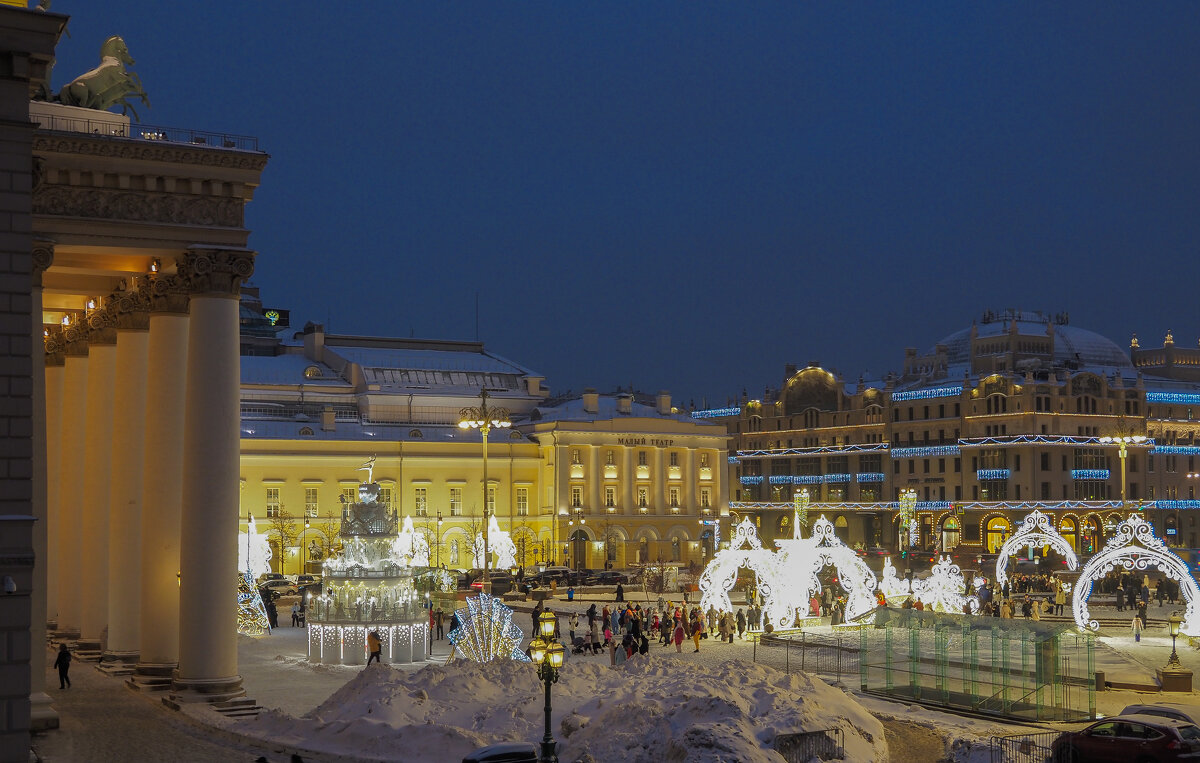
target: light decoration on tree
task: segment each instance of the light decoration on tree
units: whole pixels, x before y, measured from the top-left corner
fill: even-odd
[[[799,528],[794,529],[796,536],[791,540],[777,541],[779,552],[778,568],[790,602],[802,603],[803,611],[807,611],[809,596],[822,589],[816,574],[829,565],[835,567],[841,584],[848,594],[845,613],[846,621],[852,621],[872,611],[877,604],[873,594],[879,584],[874,574],[862,559],[837,536],[832,523],[823,514],[813,525],[813,535],[808,538],[798,538]]]
[[[804,526],[808,526],[808,510],[810,502],[810,495],[808,489],[802,489],[796,492],[794,499],[794,505],[795,527]]]
[[[237,624],[238,632],[250,636],[257,636],[270,632],[270,622],[261,595],[254,583],[255,578],[248,572],[239,573],[237,588]]]
[[[901,491],[900,498],[900,529],[907,532],[908,538],[908,546],[911,548],[916,546],[919,540],[919,528],[916,520],[915,509],[917,501],[917,492],[911,488]]]
[[[1038,548],[1049,545],[1065,558],[1068,568],[1073,571],[1078,568],[1078,559],[1070,544],[1053,526],[1051,517],[1035,509],[1023,519],[1018,531],[1007,539],[1000,549],[996,562],[996,581],[1002,588],[1008,580],[1006,570],[1010,556],[1025,548]],[[1066,591],[1070,590],[1068,583]]]
[[[781,628],[790,624],[797,605],[785,599],[786,591],[781,586],[776,553],[763,547],[753,523],[747,516],[736,526],[730,546],[717,552],[701,574],[698,585],[701,592],[700,609],[705,612],[710,606],[719,611],[732,611],[733,607],[728,595],[736,581],[738,570],[748,568],[757,575],[759,592],[763,598],[763,616]]]
[[[256,524],[252,515],[248,517],[247,532],[238,532],[238,570],[249,573],[255,579],[262,575],[271,571],[270,562],[272,555],[269,541],[266,534],[257,533]]]
[[[910,581],[899,577],[889,555],[885,560],[881,576],[879,580],[879,588],[890,606],[898,606],[911,596],[912,590]]]
[[[479,662],[508,659],[529,662],[529,658],[520,648],[523,638],[523,632],[513,621],[513,611],[500,600],[482,592],[478,596],[465,599],[466,607],[456,610],[456,615],[460,623],[459,627],[450,631],[449,639],[453,647],[452,657],[457,654],[467,659]]]
[[[1186,612],[1180,632],[1190,636],[1200,636],[1200,587],[1189,572],[1186,563],[1166,547],[1165,543],[1154,535],[1152,526],[1140,516],[1132,516],[1116,525],[1114,536],[1108,539],[1103,549],[1085,564],[1075,585],[1072,606],[1075,622],[1082,629],[1098,630],[1100,624],[1091,619],[1087,604],[1096,581],[1119,567],[1128,571],[1143,571],[1153,565],[1168,577],[1179,582],[1181,591],[1186,603]]]
[[[926,605],[926,608],[941,612],[960,614],[964,614],[965,605],[971,614],[979,612],[979,600],[977,596],[965,596],[966,585],[964,577],[959,566],[953,563],[949,556],[943,556],[933,568],[929,577],[922,579],[914,579],[911,584],[912,595]]]
[[[391,545],[393,558],[403,561],[405,565],[412,567],[429,567],[429,544],[425,536],[414,528],[412,517],[405,517],[402,524],[402,528]]]

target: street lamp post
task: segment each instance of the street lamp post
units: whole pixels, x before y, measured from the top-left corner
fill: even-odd
[[[583,510],[579,507],[575,507],[572,511],[571,517],[568,521],[569,528],[573,528],[577,521],[582,526],[586,524],[586,519],[583,514]],[[579,568],[579,560],[575,553],[573,536],[574,536],[573,530],[567,538],[568,546],[571,550],[571,555],[573,563]]]
[[[1122,511],[1127,512],[1126,460],[1128,453],[1128,445],[1133,444],[1139,444],[1145,442],[1147,438],[1143,435],[1130,435],[1124,434],[1120,435],[1103,436],[1098,439],[1101,444],[1118,444],[1121,473],[1121,479],[1120,483]]]
[[[1181,627],[1182,619],[1176,612],[1168,618],[1169,629],[1172,640],[1172,652],[1168,660],[1167,668],[1178,668],[1182,667],[1176,649],[1176,639]]]
[[[531,659],[538,667],[538,675],[545,685],[545,731],[538,760],[539,763],[558,763],[552,729],[551,685],[558,681],[560,669],[564,660],[564,648],[554,637],[556,622],[556,616],[552,611],[542,611],[539,621],[539,633],[532,639],[529,647]]]
[[[437,537],[436,541],[437,557],[437,565],[439,569],[441,567],[440,556],[440,551],[442,543],[442,532],[443,518],[440,510],[437,514]]]
[[[306,549],[305,542],[307,529],[310,527],[310,523],[308,519],[305,519],[304,528],[302,531],[301,550],[302,561],[300,574],[304,574],[306,571]]]
[[[458,426],[464,429],[476,428],[480,430],[482,436],[483,458],[483,529],[484,553],[482,583],[483,581],[483,591],[490,593],[489,576],[488,570],[490,561],[488,524],[489,526],[490,512],[488,498],[489,487],[487,474],[488,436],[492,427],[505,428],[512,426],[508,410],[500,407],[488,407],[487,402],[488,397],[486,389],[481,389],[481,405],[461,408]]]

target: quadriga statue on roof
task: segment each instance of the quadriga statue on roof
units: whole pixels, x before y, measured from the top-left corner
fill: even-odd
[[[135,64],[122,37],[112,36],[103,43],[100,53],[101,62],[98,67],[78,77],[61,89],[57,100],[66,105],[103,110],[115,105],[122,106],[122,114],[132,112],[135,119],[140,119],[128,98],[139,98],[149,108],[148,97],[137,74],[126,70],[124,66]]]

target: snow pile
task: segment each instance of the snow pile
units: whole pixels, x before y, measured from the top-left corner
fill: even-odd
[[[553,728],[562,763],[622,761],[778,763],[784,759],[771,749],[776,735],[842,728],[848,761],[887,761],[887,750],[882,725],[852,697],[804,674],[786,675],[767,666],[738,661],[712,666],[648,655],[615,669],[601,663],[578,661],[567,663],[553,689]],[[498,662],[427,666],[413,673],[376,665],[362,671],[313,712],[299,719],[273,710],[238,725],[243,732],[311,750],[366,759],[405,761],[456,761],[477,748],[502,741],[539,742],[544,732],[544,687],[529,663]]]

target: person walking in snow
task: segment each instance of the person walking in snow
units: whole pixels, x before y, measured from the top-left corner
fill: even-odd
[[[1138,615],[1132,618],[1131,627],[1131,631],[1133,634],[1136,642],[1140,642],[1142,633],[1144,629],[1144,625],[1142,620]]]
[[[569,618],[569,634],[572,645],[575,641],[575,635],[579,620],[578,613],[572,612]]]
[[[738,636],[739,639],[743,639],[746,628],[746,624],[747,622],[745,613],[742,608],[739,608],[736,615],[736,621]]]
[[[53,667],[57,669],[60,681],[60,689],[70,688],[71,684],[68,674],[71,660],[71,655],[66,644],[60,644],[60,649]]]
[[[381,639],[379,635],[376,631],[371,631],[368,635],[368,645],[370,654],[367,665],[369,666],[373,660],[381,663]]]
[[[673,639],[677,652],[682,652],[681,646],[685,636],[684,628],[681,620],[676,620],[673,635]]]

